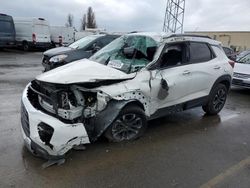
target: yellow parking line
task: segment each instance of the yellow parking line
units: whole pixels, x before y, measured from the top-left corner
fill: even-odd
[[[231,167],[217,176],[210,180],[206,183],[199,187],[202,188],[211,188],[218,184],[227,178],[231,176],[236,174],[237,173],[241,170],[249,165],[250,165],[250,155],[249,157],[241,161],[237,164]]]

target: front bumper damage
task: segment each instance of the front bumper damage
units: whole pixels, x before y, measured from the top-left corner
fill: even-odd
[[[66,153],[75,146],[91,143],[90,142],[87,132],[83,123],[76,123],[70,124],[63,122],[58,119],[43,112],[37,109],[32,105],[27,96],[30,83],[25,89],[23,93],[22,99],[21,112],[22,132],[26,147],[35,155],[50,160],[64,158]],[[46,134],[50,134],[50,139],[46,138]]]
[[[25,143],[28,149],[35,155],[46,159],[53,160],[64,158],[66,153],[73,148],[83,148],[83,145],[91,143],[97,140],[108,128],[126,105],[132,102],[142,106],[148,117],[149,109],[149,101],[145,95],[140,91],[133,89],[128,90],[128,89],[121,80],[108,81],[99,83],[71,84],[67,84],[61,85],[42,82],[35,80],[26,86],[22,98],[21,113],[22,131]],[[120,88],[118,93],[117,88]],[[108,86],[102,86],[106,84]]]

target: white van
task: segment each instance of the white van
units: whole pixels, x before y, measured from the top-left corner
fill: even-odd
[[[36,47],[43,48],[49,48],[51,45],[51,38],[50,33],[49,22],[47,21],[43,18],[17,18],[13,17],[16,31],[16,39],[17,45],[22,47],[24,49],[23,50],[27,51],[32,48],[38,48]]]
[[[57,26],[50,26],[51,37],[51,41],[54,46],[59,45],[59,46],[63,46],[68,45],[74,42],[75,42],[75,29],[73,27]]]

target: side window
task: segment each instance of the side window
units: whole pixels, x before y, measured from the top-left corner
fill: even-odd
[[[178,66],[182,65],[186,63],[186,44],[184,43],[180,43],[176,44],[168,45],[164,50],[160,60],[160,67],[163,68]]]
[[[209,61],[212,59],[213,59],[214,56],[209,47],[208,44],[204,43],[196,42],[190,42],[189,47],[190,54],[189,55],[189,62],[192,63],[197,63]]]

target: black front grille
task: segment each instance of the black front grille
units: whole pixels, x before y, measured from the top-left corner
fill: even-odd
[[[21,105],[21,121],[22,127],[26,136],[28,137],[30,136],[30,132],[29,119],[28,112],[26,110],[24,105],[23,104],[22,102]]]
[[[239,86],[246,87],[250,88],[250,84],[248,83],[244,83],[243,80],[235,79],[233,79],[232,84],[235,85]]]

